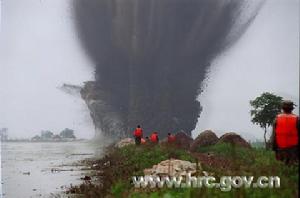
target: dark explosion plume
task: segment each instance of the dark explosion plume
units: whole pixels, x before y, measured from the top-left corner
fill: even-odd
[[[114,137],[128,135],[136,125],[140,124],[147,134],[155,130],[165,137],[168,132],[177,132],[182,130],[190,134],[195,127],[202,108],[196,99],[201,90],[201,84],[206,76],[206,72],[212,60],[241,36],[257,14],[258,6],[256,10],[247,16],[242,16],[247,4],[244,0],[86,0],[76,0],[74,4],[74,10],[79,37],[85,50],[95,64],[95,82],[87,82],[81,93],[89,108],[96,128],[106,135]]]

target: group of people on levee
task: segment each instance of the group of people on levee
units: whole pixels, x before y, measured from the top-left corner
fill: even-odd
[[[159,143],[158,131],[157,133],[156,131],[151,134],[149,138],[147,135],[144,139],[143,135],[143,131],[140,125],[138,125],[134,131],[135,144],[138,145],[142,144],[151,143],[155,144]],[[176,139],[175,136],[170,133],[168,133],[168,143],[172,143],[175,142]]]
[[[276,159],[284,162],[288,164],[298,161],[299,139],[299,131],[300,125],[299,117],[293,113],[294,107],[295,106],[293,102],[287,100],[282,102],[282,113],[278,114],[275,119],[273,129],[273,133],[271,137],[272,148],[276,154]],[[149,143],[157,144],[159,141],[158,132],[154,132],[148,137],[143,138],[143,131],[140,125],[138,125],[134,132],[135,141],[136,145],[144,144]],[[172,143],[176,141],[176,137],[170,133],[168,133],[168,137],[167,142]]]

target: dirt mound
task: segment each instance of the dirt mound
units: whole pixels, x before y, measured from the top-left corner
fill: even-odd
[[[217,143],[219,139],[218,138],[214,132],[210,130],[207,130],[199,134],[197,138],[192,142],[190,149],[191,151],[195,151],[200,147],[213,145]]]
[[[184,132],[180,132],[175,135],[176,140],[175,141],[175,145],[179,147],[179,148],[188,149],[189,149],[190,146],[193,141],[192,137],[187,134]]]
[[[233,132],[228,132],[230,133],[225,133],[225,134],[221,136],[218,142],[219,143],[229,143],[235,145],[236,145],[247,148],[251,148],[251,145],[244,139],[239,135]]]

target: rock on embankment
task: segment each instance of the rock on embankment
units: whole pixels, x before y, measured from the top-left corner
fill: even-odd
[[[115,144],[115,147],[120,148],[125,147],[123,146],[131,145],[135,144],[135,141],[131,138],[126,138],[121,140]]]
[[[196,173],[196,163],[192,163],[188,161],[181,160],[175,159],[169,159],[171,160],[166,160],[162,161],[156,165],[155,164],[152,168],[146,169],[144,171],[144,175],[161,176],[186,176],[187,173],[191,173],[192,174]]]

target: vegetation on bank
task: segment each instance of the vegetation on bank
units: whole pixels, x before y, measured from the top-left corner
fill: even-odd
[[[121,148],[111,148],[109,153],[101,160],[89,162],[90,164],[97,164],[99,174],[94,177],[101,179],[92,183],[86,182],[79,186],[71,188],[68,193],[73,193],[80,194],[84,197],[133,197],[137,198],[150,197],[154,198],[165,197],[246,197],[298,197],[298,185],[299,181],[298,172],[298,165],[287,166],[276,160],[273,152],[262,148],[243,148],[225,143],[199,148],[197,152],[191,153],[188,151],[164,145],[157,145],[153,146],[149,145],[141,146],[137,147],[132,145]],[[214,177],[227,176],[249,176],[253,175],[255,179],[259,176],[279,176],[281,180],[281,187],[277,189],[242,188],[238,189],[233,189],[228,192],[224,192],[219,189],[199,188],[190,188],[174,189],[176,188],[135,189],[131,182],[131,177],[135,175],[143,175],[143,170],[170,158],[174,158],[193,162],[200,161],[202,170],[214,173]],[[213,161],[208,161],[206,156],[210,156]]]
[[[267,129],[272,126],[276,117],[281,111],[282,104],[283,100],[283,98],[272,93],[266,92],[264,92],[253,100],[249,101],[252,108],[250,112],[251,116],[251,122],[259,126],[264,129],[264,138],[265,146],[267,146]]]

